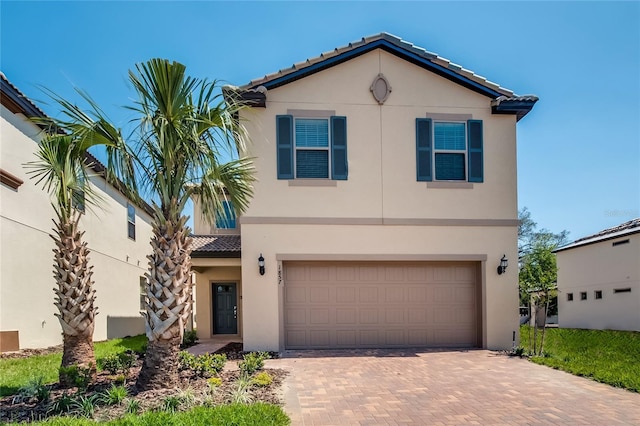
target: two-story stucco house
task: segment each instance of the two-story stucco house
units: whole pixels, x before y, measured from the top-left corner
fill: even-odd
[[[50,236],[55,215],[48,194],[30,178],[24,164],[36,159],[35,154],[42,132],[28,117],[41,117],[45,114],[0,73],[1,104],[0,113],[0,346],[2,351],[45,347],[62,343],[61,326],[54,314],[58,311],[54,304],[53,252],[54,244]],[[140,285],[147,267],[146,255],[150,252],[151,225],[148,205],[136,205],[126,198],[118,189],[107,183],[102,174],[103,166],[89,154],[89,161],[92,165],[90,183],[103,202],[101,207],[87,208],[80,221],[90,251],[89,260],[93,266],[98,314],[95,319],[94,340],[144,333],[144,322],[140,312]]]
[[[579,239],[555,251],[557,259],[558,273],[557,279],[558,289],[558,325],[563,328],[605,329],[640,331],[640,217]]]
[[[255,105],[241,114],[252,140],[248,154],[255,158],[256,176],[255,195],[246,213],[235,223],[206,224],[196,215],[193,262],[197,275],[197,326],[201,339],[220,334],[238,334],[247,350],[274,350],[309,348],[453,347],[510,348],[519,325],[517,266],[497,270],[503,256],[515,265],[517,257],[517,224],[516,124],[536,104],[536,96],[519,96],[441,57],[384,32],[334,50],[253,81],[234,90]]]

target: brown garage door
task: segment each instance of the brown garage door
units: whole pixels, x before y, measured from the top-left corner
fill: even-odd
[[[292,262],[285,263],[284,308],[285,348],[290,349],[321,348],[448,347],[474,347],[479,345],[479,293],[477,263],[404,263]]]

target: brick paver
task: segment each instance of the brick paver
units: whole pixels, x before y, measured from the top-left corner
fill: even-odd
[[[640,425],[640,394],[625,391],[516,358],[484,350],[459,351],[359,350],[355,351],[286,351],[282,358],[268,361],[268,367],[285,369],[290,372],[284,386],[285,409],[295,425],[402,425],[413,424],[436,425],[469,425],[582,424],[608,425],[623,424]]]

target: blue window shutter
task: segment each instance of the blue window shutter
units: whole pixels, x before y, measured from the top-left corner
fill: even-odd
[[[277,159],[277,179],[294,179],[293,158],[294,151],[293,140],[293,116],[289,115],[277,115],[276,120]]]
[[[331,147],[332,165],[332,179],[337,180],[347,180],[348,174],[347,149],[347,132],[346,117],[342,116],[333,116],[330,118],[331,128],[331,139],[332,143]]]
[[[483,124],[482,120],[467,120],[468,134],[468,151],[467,155],[468,159],[468,182],[483,182]]]
[[[427,118],[416,118],[416,155],[417,181],[432,181],[432,120]]]

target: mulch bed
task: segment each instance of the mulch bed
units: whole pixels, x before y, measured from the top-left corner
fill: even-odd
[[[140,405],[140,412],[161,409],[166,398],[174,396],[181,400],[180,411],[202,404],[215,405],[226,404],[234,401],[238,393],[238,380],[240,373],[235,367],[236,361],[243,358],[242,343],[231,343],[215,353],[225,353],[229,361],[219,376],[223,384],[212,389],[205,378],[198,377],[190,371],[180,371],[180,386],[176,388],[137,392],[135,388],[135,382],[142,365],[142,359],[138,359],[136,366],[130,369],[125,384],[129,392],[128,400],[135,399]],[[65,393],[72,395],[77,392],[77,388],[63,389],[57,383],[49,386],[51,393],[49,402],[38,403],[35,399],[22,400],[16,395],[0,398],[0,423],[30,421],[47,418],[51,400],[55,401]],[[273,377],[272,384],[264,387],[250,386],[244,398],[245,402],[261,402],[282,405],[280,387],[288,372],[278,369],[263,369]],[[109,406],[96,404],[94,419],[101,421],[111,420],[125,415],[126,403]],[[116,378],[105,371],[97,372],[96,380],[83,395],[95,395],[110,388]],[[33,355],[56,352],[53,347],[45,349],[22,351],[20,353],[4,354],[3,357],[22,358]]]

